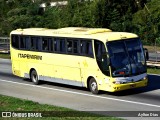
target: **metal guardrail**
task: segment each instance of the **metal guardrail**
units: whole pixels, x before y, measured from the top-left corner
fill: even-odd
[[[10,43],[9,45],[10,42],[9,37],[0,37],[0,53],[9,53],[10,51]]]
[[[149,53],[149,60],[147,62],[147,66],[152,67],[160,67],[160,51],[155,51],[157,52],[152,53],[154,52]]]

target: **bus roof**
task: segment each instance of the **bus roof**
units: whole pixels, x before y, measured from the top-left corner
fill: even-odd
[[[125,39],[139,37],[136,34],[124,32],[113,32],[112,30],[104,28],[92,28],[76,27],[68,27],[64,28],[56,29],[38,28],[33,28],[19,29],[12,31],[11,34],[29,35],[44,36],[48,36],[63,37],[78,38],[82,38],[97,39],[103,41],[103,42],[112,41]]]

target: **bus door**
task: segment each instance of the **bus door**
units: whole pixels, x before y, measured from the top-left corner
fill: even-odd
[[[81,75],[80,68],[78,60],[80,59],[80,56],[76,55],[78,54],[78,42],[80,41],[76,40],[68,39],[66,43],[66,44],[65,46],[65,41],[59,40],[59,51],[66,52],[66,54],[57,54],[56,60],[54,61],[57,61],[57,65],[54,66],[54,70],[56,71],[55,76],[56,76],[62,80],[65,82],[63,83],[65,83],[77,86],[82,86],[81,79]],[[66,46],[66,50],[65,48]]]

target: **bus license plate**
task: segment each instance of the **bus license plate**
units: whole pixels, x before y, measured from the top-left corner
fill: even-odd
[[[133,84],[129,86],[132,88],[136,87],[136,84]]]

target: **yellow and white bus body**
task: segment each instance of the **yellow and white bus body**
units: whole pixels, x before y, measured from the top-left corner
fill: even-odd
[[[109,29],[95,28],[86,28],[68,27],[70,28],[53,29],[37,28],[19,29],[12,31],[10,35],[11,40],[10,49],[11,53],[12,69],[14,75],[25,78],[31,78],[34,83],[37,84],[41,81],[47,81],[65,84],[83,87],[90,88],[92,93],[97,94],[99,90],[114,92],[133,88],[142,87],[146,86],[148,81],[146,71],[146,63],[144,53],[139,39],[137,35],[131,33],[117,32],[113,32]],[[122,63],[123,55],[122,58],[120,56],[116,58],[116,55],[113,55],[113,50],[116,54],[123,51],[127,55],[127,59],[130,59],[130,53],[129,55],[130,47],[127,51],[125,47],[127,43],[122,43],[127,40],[128,41],[137,41],[135,44],[135,48],[140,58],[138,63],[139,65],[133,64],[130,60],[128,60],[129,67],[120,68],[116,63]],[[119,42],[125,49],[116,50],[116,45]],[[138,69],[141,64],[141,71],[136,72],[132,75],[133,68]],[[118,60],[114,63],[114,59]],[[129,43],[129,45],[133,43]]]

